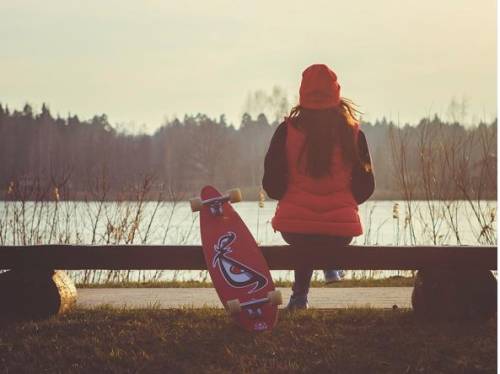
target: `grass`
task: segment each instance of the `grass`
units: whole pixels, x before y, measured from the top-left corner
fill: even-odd
[[[311,287],[325,287],[338,288],[361,287],[413,287],[414,283],[414,278],[410,277],[392,277],[381,279],[345,279],[340,282],[326,284],[322,281],[314,280],[311,283]],[[89,284],[76,284],[80,288],[213,288],[212,282],[192,281],[158,281],[156,282],[132,282]],[[292,282],[283,280],[275,280],[276,287],[284,287],[291,288]]]
[[[387,311],[364,309],[321,311],[309,310],[290,315],[282,312],[277,327],[271,332],[259,334],[247,333],[237,329],[220,309],[122,310],[100,308],[92,310],[76,310],[66,315],[39,322],[22,322],[0,325],[0,371],[7,373],[75,373],[83,372],[130,373],[231,373],[235,372],[250,373],[338,372],[345,373],[496,373],[496,321],[427,323],[416,320],[410,310]]]

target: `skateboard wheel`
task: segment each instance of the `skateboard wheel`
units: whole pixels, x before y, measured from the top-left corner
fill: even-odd
[[[279,291],[273,290],[275,291],[269,291],[267,295],[267,297],[269,301],[272,305],[280,305],[284,302],[282,300],[282,295],[280,291]]]
[[[201,210],[203,204],[200,198],[193,198],[195,199],[190,199],[190,204],[192,212],[196,212]]]
[[[234,203],[242,201],[242,197],[241,190],[239,189],[233,189],[228,191],[227,192],[228,196],[231,203]]]
[[[226,306],[229,313],[229,314],[234,315],[239,313],[240,311],[241,313],[241,307],[240,303],[238,299],[227,300]]]

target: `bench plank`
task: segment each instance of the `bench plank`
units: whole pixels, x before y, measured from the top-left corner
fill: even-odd
[[[452,266],[497,270],[497,247],[493,246],[352,246],[341,248],[315,247],[303,248],[282,245],[280,246],[261,246],[263,254],[272,270],[290,270],[300,266],[305,266],[320,269],[328,268],[376,270],[416,270],[428,267],[441,267]],[[138,269],[193,270],[202,270],[206,268],[201,247],[196,245],[177,246],[121,245],[91,246],[85,245],[39,245],[35,246],[0,246],[0,269],[25,268],[45,268],[71,270],[93,269],[126,270]]]

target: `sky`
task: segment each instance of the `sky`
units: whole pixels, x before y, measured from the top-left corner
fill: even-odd
[[[376,0],[243,1],[237,0],[185,1],[155,0],[45,0],[0,0],[0,103],[19,109],[27,102],[39,109],[44,101],[53,112],[65,116],[70,112],[84,119],[106,112],[111,123],[133,131],[139,128],[152,131],[168,119],[186,114],[204,113],[214,118],[225,113],[228,120],[238,126],[249,93],[261,90],[270,92],[273,86],[284,88],[292,101],[297,97],[302,71],[312,63],[326,63],[337,73],[343,95],[358,103],[365,119],[373,121],[384,116],[399,123],[414,122],[435,112],[446,119],[451,99],[466,100],[468,112],[464,121],[492,120],[497,114],[497,59],[496,2],[492,0]]]

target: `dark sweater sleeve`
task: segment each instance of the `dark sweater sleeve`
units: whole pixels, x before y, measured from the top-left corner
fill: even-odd
[[[358,136],[358,150],[361,162],[361,164],[354,167],[352,174],[352,182],[351,184],[352,192],[357,203],[361,204],[367,200],[373,193],[375,188],[375,182],[373,168],[367,142],[364,134],[360,129]]]
[[[288,169],[286,149],[287,128],[285,122],[282,122],[277,128],[271,140],[269,148],[265,157],[264,166],[264,174],[262,182],[263,188],[269,197],[276,200],[280,200],[286,192],[288,180]]]

